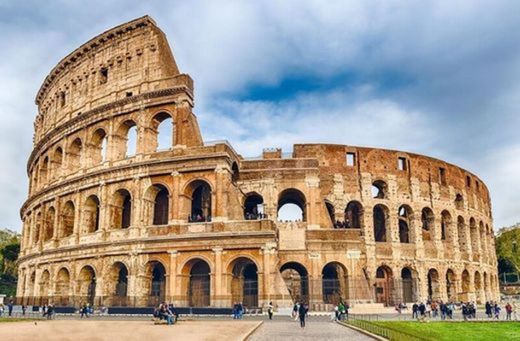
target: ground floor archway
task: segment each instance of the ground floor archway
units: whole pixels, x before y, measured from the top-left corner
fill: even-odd
[[[232,302],[242,302],[245,307],[249,308],[258,307],[258,270],[256,264],[251,259],[244,257],[240,257],[232,262],[230,265],[231,275],[231,290]]]
[[[302,264],[295,262],[289,262],[282,265],[280,269],[281,274],[288,291],[294,303],[300,301],[309,302],[309,288],[308,273],[306,268]]]
[[[347,270],[345,266],[340,263],[336,262],[330,262],[323,267],[322,272],[322,295],[324,303],[338,304],[340,301],[344,301],[348,299],[348,283]]]

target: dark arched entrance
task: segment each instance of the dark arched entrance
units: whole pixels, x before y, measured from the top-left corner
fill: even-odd
[[[336,262],[333,262],[326,264],[322,271],[322,291],[323,299],[324,303],[328,303],[337,304],[341,301],[345,301],[348,297],[348,288],[347,273],[346,268],[341,264]]]
[[[287,262],[280,268],[280,272],[284,281],[294,303],[295,302],[302,301],[308,302],[309,298],[309,292],[308,273],[306,269],[302,264],[295,262]]]
[[[232,277],[231,284],[232,302],[242,302],[247,308],[258,307],[258,270],[256,265],[252,260],[242,257],[237,259],[233,262],[231,271]]]
[[[192,307],[206,307],[210,305],[210,269],[209,264],[202,260],[196,260],[192,267],[191,266],[190,275],[189,290],[188,294],[189,300],[189,305]]]

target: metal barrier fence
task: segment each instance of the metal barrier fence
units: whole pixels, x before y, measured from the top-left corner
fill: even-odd
[[[380,321],[378,315],[350,315],[348,320],[340,323],[348,324],[353,326],[367,331],[371,333],[385,338],[392,341],[411,341],[415,340],[422,341],[427,341],[431,339],[421,337],[404,332],[391,327],[385,326],[380,325],[374,322]]]

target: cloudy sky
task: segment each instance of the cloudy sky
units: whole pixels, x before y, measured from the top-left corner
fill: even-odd
[[[27,1],[5,0],[0,3],[0,45],[2,49],[0,64],[0,201],[0,226],[20,230],[19,209],[27,196],[26,162],[32,148],[33,122],[36,112],[34,97],[45,76],[60,59],[89,39],[107,29],[145,14],[151,15],[167,35],[180,69],[192,76],[196,85],[196,110],[205,140],[228,139],[243,156],[258,156],[264,147],[280,147],[290,153],[292,143],[323,142],[391,148],[429,155],[457,164],[479,175],[491,190],[496,228],[520,222],[520,1],[430,1],[214,1]]]

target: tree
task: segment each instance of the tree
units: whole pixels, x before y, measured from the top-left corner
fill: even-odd
[[[499,273],[516,272],[520,272],[520,224],[511,228],[501,230],[501,231],[496,239],[496,247],[497,257],[499,265]]]

